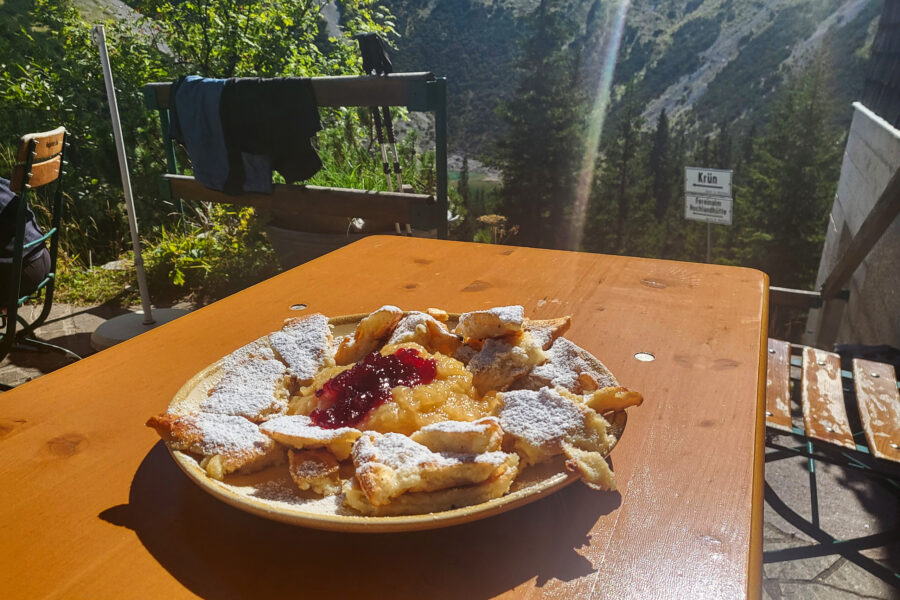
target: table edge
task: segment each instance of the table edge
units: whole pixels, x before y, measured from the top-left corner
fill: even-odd
[[[764,290],[762,300],[760,342],[759,349],[760,355],[757,390],[755,434],[752,487],[752,507],[750,537],[750,543],[748,551],[748,577],[747,598],[762,599],[762,586],[764,499],[765,467],[765,400],[768,352],[767,354],[769,310],[769,276],[762,271]]]

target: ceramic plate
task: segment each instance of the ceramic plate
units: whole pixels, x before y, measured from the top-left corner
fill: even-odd
[[[416,515],[381,517],[362,516],[342,505],[342,495],[323,498],[317,494],[298,490],[291,479],[285,465],[274,466],[250,475],[231,474],[222,482],[208,477],[196,456],[169,448],[171,454],[181,469],[204,490],[220,500],[241,510],[280,522],[326,530],[365,532],[409,531],[439,528],[492,516],[538,500],[576,481],[579,476],[564,469],[564,456],[551,462],[526,468],[519,474],[506,495],[483,503],[440,512]],[[220,378],[222,359],[200,371],[182,386],[170,403],[170,411],[178,413],[190,412]],[[336,337],[352,332],[363,315],[349,315],[330,319]],[[619,439],[627,422],[625,411],[604,414],[611,425],[610,433]]]

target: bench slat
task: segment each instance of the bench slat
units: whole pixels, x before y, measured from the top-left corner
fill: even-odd
[[[790,432],[792,428],[790,412],[790,344],[780,340],[768,339],[766,410],[766,425]]]
[[[370,219],[384,219],[393,222],[416,224],[420,220],[435,220],[439,219],[439,210],[432,195],[395,192],[371,191],[301,185],[273,184],[273,194],[244,193],[234,196],[206,188],[192,177],[167,174],[162,177],[169,186],[171,197],[210,202],[226,203],[278,211],[293,215],[315,214]]]
[[[895,370],[892,365],[859,359],[853,359],[853,370],[859,413],[869,447],[873,455],[879,458],[900,462],[900,394],[898,390]]]
[[[840,357],[836,354],[808,347],[803,350],[802,385],[802,404],[804,421],[807,437],[844,446],[851,449],[856,448],[849,425],[843,398],[841,379]]]

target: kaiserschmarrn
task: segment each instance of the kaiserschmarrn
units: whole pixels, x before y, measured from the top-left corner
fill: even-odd
[[[356,514],[379,516],[430,513],[488,501],[507,494],[523,471],[558,458],[592,488],[615,490],[615,479],[606,458],[622,431],[611,428],[606,416],[642,403],[642,395],[620,386],[611,373],[589,352],[563,337],[572,322],[569,317],[541,320],[527,319],[522,306],[505,306],[461,314],[455,319],[439,308],[406,312],[394,306],[383,306],[360,320],[353,333],[336,339],[328,319],[320,313],[287,320],[281,329],[235,351],[221,361],[216,378],[205,396],[194,405],[173,402],[168,411],[147,421],[173,450],[190,453],[211,478],[222,480],[255,472],[279,481],[292,481],[297,494],[331,497]]]

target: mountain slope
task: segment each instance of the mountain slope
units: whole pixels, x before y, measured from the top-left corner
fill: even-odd
[[[715,129],[718,123],[727,122],[746,128],[765,121],[772,94],[777,92],[788,75],[814,58],[822,60],[831,74],[833,101],[841,108],[844,120],[849,119],[849,103],[860,94],[865,69],[866,49],[871,42],[883,0],[636,0],[630,5],[615,70],[612,118],[618,113],[616,102],[626,83],[633,82],[647,127],[651,125],[663,108],[673,120],[701,133]],[[411,0],[386,0],[397,18],[401,34],[395,63],[402,69],[427,69],[449,78],[451,100],[451,145],[457,150],[488,152],[500,128],[494,107],[517,82],[516,61],[524,30],[522,19],[538,4],[537,0],[463,0],[456,2],[430,2],[424,7]],[[592,4],[589,0],[569,2],[569,10],[578,15]]]

